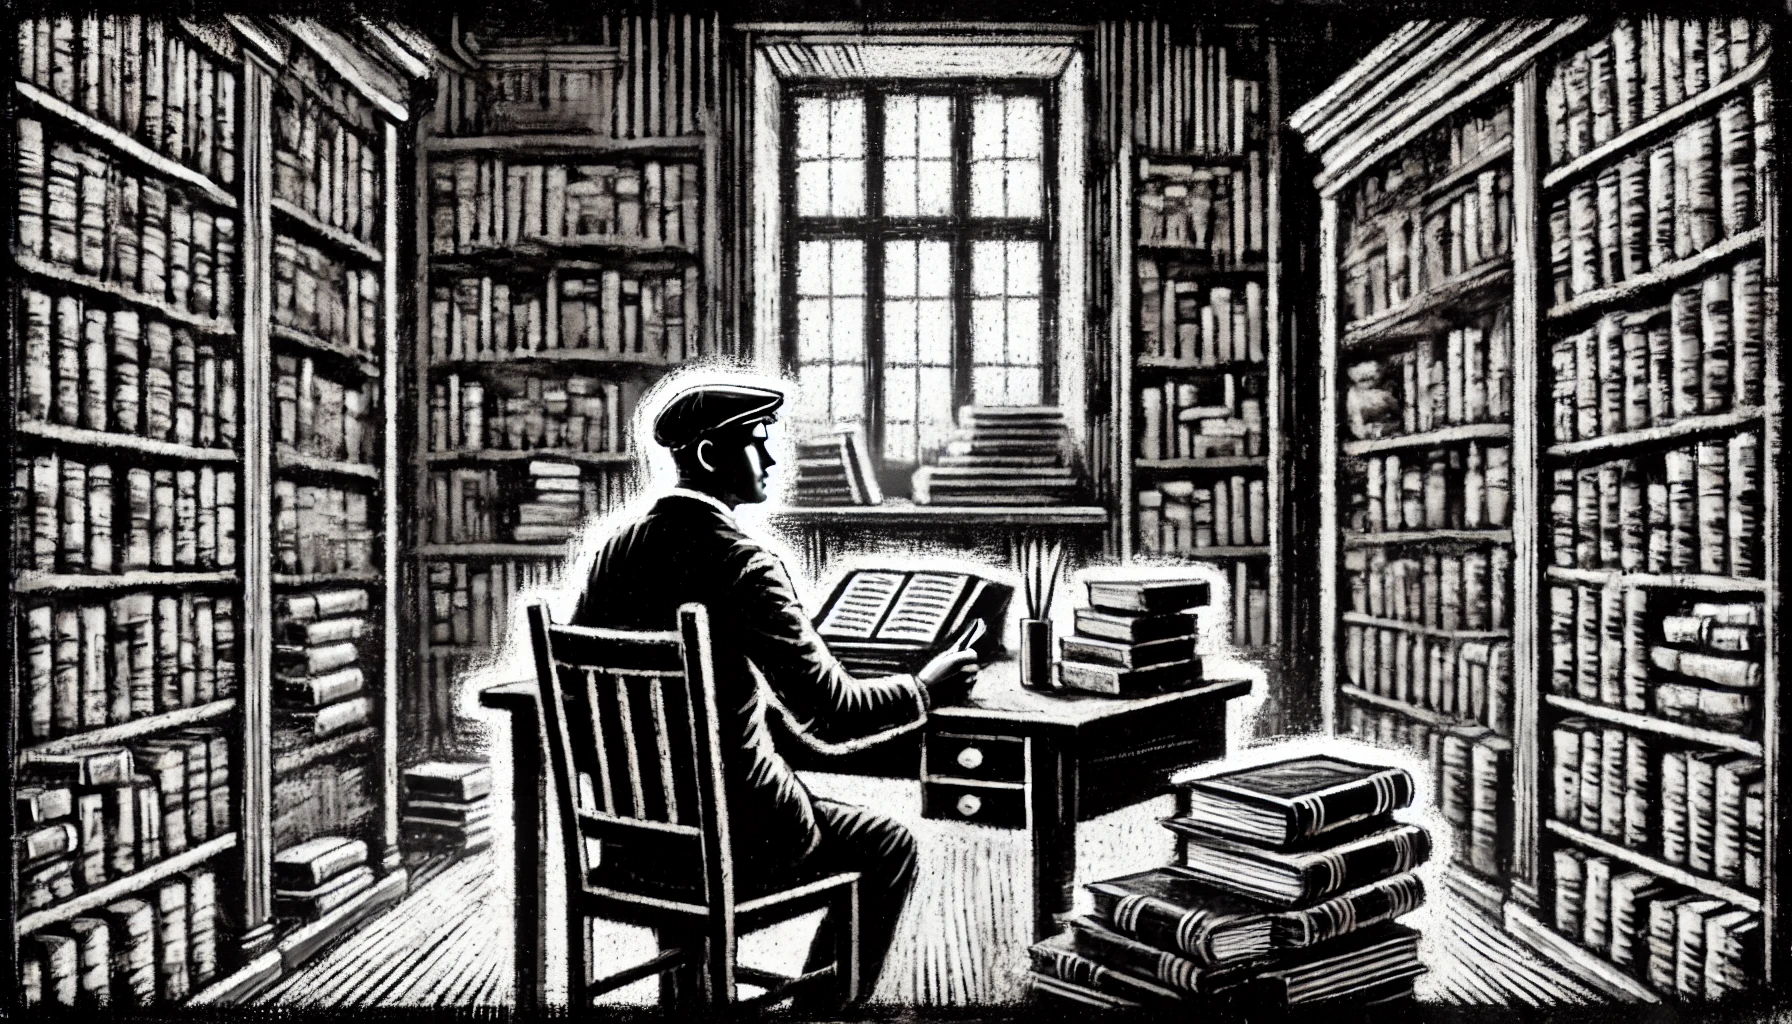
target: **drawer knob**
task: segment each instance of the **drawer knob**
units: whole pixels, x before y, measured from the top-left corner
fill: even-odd
[[[966,746],[958,754],[956,759],[959,766],[966,769],[976,769],[984,763],[984,754],[977,746]]]
[[[977,814],[981,807],[981,799],[976,795],[967,793],[961,796],[956,803],[956,808],[962,816],[969,818]]]

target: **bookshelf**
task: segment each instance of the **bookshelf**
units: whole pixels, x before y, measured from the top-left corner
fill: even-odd
[[[414,486],[422,510],[405,573],[416,599],[407,612],[416,641],[415,678],[407,682],[406,763],[477,744],[458,719],[458,681],[510,634],[512,605],[522,594],[552,582],[581,523],[617,507],[635,493],[633,413],[642,394],[668,370],[718,350],[708,317],[713,224],[710,122],[714,85],[698,71],[715,54],[715,24],[684,15],[608,15],[594,20],[589,39],[520,39],[474,25],[438,59],[436,108],[418,129],[416,247],[424,255],[415,284],[420,318],[415,365],[417,455]]]
[[[1130,259],[1119,280],[1125,284],[1124,344],[1116,346],[1118,393],[1125,410],[1118,490],[1122,497],[1122,556],[1155,562],[1206,562],[1223,572],[1232,594],[1232,643],[1239,648],[1263,652],[1279,642],[1283,468],[1278,447],[1282,397],[1279,210],[1281,97],[1275,41],[1259,30],[1189,29],[1183,39],[1171,26],[1123,27],[1156,35],[1167,55],[1138,69],[1152,80],[1140,88],[1154,98],[1144,123],[1124,127],[1114,155],[1122,176]]]
[[[1438,768],[1444,815],[1468,826],[1467,844],[1492,843],[1480,874],[1500,890],[1506,927],[1606,992],[1628,999],[1708,999],[1784,978],[1784,916],[1775,851],[1783,764],[1779,701],[1777,466],[1781,408],[1777,336],[1778,220],[1767,25],[1747,19],[1642,18],[1476,26],[1411,22],[1292,119],[1320,157],[1323,411],[1322,690],[1332,731],[1426,750]],[[1491,737],[1392,672],[1355,637],[1380,625],[1363,618],[1365,539],[1352,517],[1377,518],[1367,459],[1479,444],[1507,446],[1508,527],[1482,541],[1509,554],[1498,621],[1509,684],[1483,690],[1507,715]],[[1378,270],[1359,245],[1365,187],[1434,204],[1440,185],[1393,188],[1377,176],[1417,165],[1428,140],[1487,109],[1509,111],[1510,134],[1478,166],[1510,168],[1510,255],[1495,269],[1455,274],[1384,311],[1374,300]],[[1392,417],[1400,390],[1360,366],[1453,327],[1465,312],[1509,318],[1508,422],[1415,435],[1416,444],[1362,436],[1365,424]],[[1380,510],[1430,499],[1430,468],[1384,488]],[[1391,107],[1370,100],[1397,86],[1412,98]],[[1473,550],[1471,536],[1442,533],[1452,548]],[[1477,825],[1485,782],[1494,818]],[[1471,487],[1445,476],[1445,501]],[[1425,542],[1411,530],[1395,536],[1409,549]],[[1473,756],[1488,741],[1500,745],[1499,758]],[[1471,735],[1466,787],[1460,740]]]
[[[169,1005],[226,993],[253,964],[281,963],[291,928],[270,915],[269,859],[278,843],[279,783],[268,753],[276,666],[268,628],[270,601],[284,588],[271,531],[273,483],[286,473],[310,483],[349,481],[378,495],[394,464],[271,453],[275,398],[268,368],[284,350],[268,329],[278,289],[268,225],[331,248],[342,230],[311,211],[273,209],[270,140],[274,84],[313,66],[356,67],[327,86],[344,105],[381,88],[386,132],[409,89],[364,48],[380,30],[363,22],[346,35],[302,21],[202,21],[135,15],[46,16],[20,23],[13,134],[16,187],[11,391],[15,526],[11,612],[23,644],[13,677],[17,782],[46,792],[11,810],[15,834],[37,838],[8,853],[14,893],[5,968],[27,995],[54,1001],[69,991],[62,959],[91,919],[107,920],[119,955],[145,941],[157,970],[139,986],[113,992],[113,1005]],[[364,769],[385,794],[390,728],[379,730]],[[362,348],[388,360],[397,337],[388,311]],[[390,233],[351,254],[364,265],[394,258]],[[67,822],[78,840],[72,851],[42,845]],[[392,425],[371,421],[365,431],[377,447]],[[401,872],[381,881],[387,898],[404,889]],[[142,913],[160,928],[141,932]]]

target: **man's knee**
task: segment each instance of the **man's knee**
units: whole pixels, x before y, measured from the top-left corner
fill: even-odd
[[[884,865],[893,886],[905,891],[912,886],[917,866],[917,845],[912,833],[904,826],[892,820],[885,818],[879,821],[879,847]]]

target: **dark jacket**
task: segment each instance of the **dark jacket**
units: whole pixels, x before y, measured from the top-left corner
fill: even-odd
[[[819,838],[810,795],[775,748],[767,724],[768,688],[801,736],[818,745],[860,744],[918,727],[926,717],[924,694],[912,675],[860,681],[848,675],[817,635],[780,560],[738,529],[731,516],[702,500],[674,493],[660,499],[644,517],[621,528],[601,549],[571,624],[626,629],[675,629],[678,606],[691,601],[707,606],[712,630],[716,698],[733,845],[744,866],[788,864],[811,851]]]

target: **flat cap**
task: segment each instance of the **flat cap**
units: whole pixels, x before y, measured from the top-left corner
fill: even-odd
[[[730,427],[775,421],[775,411],[784,403],[784,395],[778,391],[750,386],[713,384],[696,386],[679,393],[661,410],[654,423],[654,440],[667,448],[684,447],[711,433]]]

